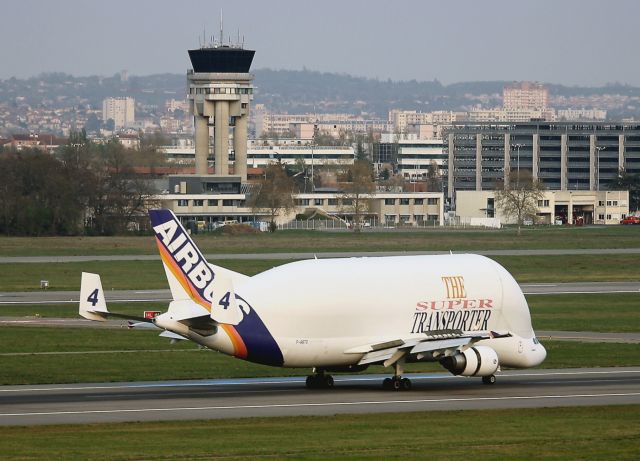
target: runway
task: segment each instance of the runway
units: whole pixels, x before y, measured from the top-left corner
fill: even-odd
[[[534,256],[619,254],[640,254],[640,248],[616,248],[612,249],[600,248],[598,249],[538,249],[476,250],[454,251],[445,250],[423,251],[396,251],[374,252],[369,251],[355,252],[291,252],[269,253],[257,253],[205,254],[206,258],[211,262],[222,260],[294,260],[320,258],[395,256],[452,254],[478,254],[488,256]],[[60,256],[0,256],[0,264],[31,263],[53,263],[99,261],[146,261],[161,260],[158,254],[142,254],[140,255],[82,255]]]
[[[607,293],[640,293],[640,281],[634,282],[583,282],[561,283],[528,283],[519,284],[525,295],[558,294],[584,294]],[[18,292],[0,292],[0,316],[2,305],[38,304],[78,304],[79,291],[58,291],[40,290],[42,291]],[[112,290],[104,292],[108,303],[160,302],[167,302],[171,301],[170,292],[167,288],[158,290]]]
[[[592,405],[640,404],[640,367],[507,371],[498,375],[498,382],[492,386],[482,385],[479,379],[458,377],[443,373],[408,375],[414,382],[414,390],[406,392],[383,391],[380,386],[383,375],[362,375],[336,376],[336,387],[329,390],[306,390],[303,378],[272,378],[132,383],[86,384],[0,387],[0,425],[77,424],[111,422],[314,415],[331,415],[341,413],[364,413],[571,406]]]

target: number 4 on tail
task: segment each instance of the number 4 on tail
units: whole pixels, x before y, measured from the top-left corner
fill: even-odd
[[[87,301],[91,303],[94,308],[98,302],[98,299],[99,289],[96,288],[96,289],[92,291],[90,295],[88,296]]]
[[[229,307],[230,301],[230,292],[228,292],[220,299],[219,304],[219,305],[223,307],[224,311],[225,310]]]

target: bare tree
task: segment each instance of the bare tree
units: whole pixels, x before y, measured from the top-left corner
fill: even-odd
[[[276,218],[282,213],[287,213],[294,209],[293,195],[294,181],[286,173],[285,169],[281,163],[271,163],[266,168],[264,176],[259,183],[257,192],[254,193],[250,200],[250,204],[254,212],[260,211],[264,211],[268,213],[270,218],[269,229],[272,233],[276,231]]]
[[[341,197],[342,206],[343,212],[353,215],[353,230],[358,233],[361,229],[363,219],[370,209],[372,196],[375,191],[375,184],[372,178],[372,172],[371,163],[364,161],[356,161],[347,171],[347,179],[348,181],[344,187],[344,192]]]
[[[495,196],[496,207],[501,210],[502,214],[506,216],[515,218],[517,225],[517,230],[519,236],[521,232],[521,226],[526,218],[534,219],[538,211],[538,201],[543,199],[546,188],[542,182],[533,178],[529,171],[524,170],[510,175],[507,182],[502,181],[497,184]]]

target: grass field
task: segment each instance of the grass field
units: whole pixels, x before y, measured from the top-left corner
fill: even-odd
[[[79,290],[81,271],[100,273],[105,290],[116,289],[154,289],[167,288],[167,283],[163,268],[159,261],[92,261],[88,262],[43,263],[19,263],[4,267],[0,265],[0,274],[0,291],[30,291],[39,290],[40,280],[49,280],[51,290]],[[564,255],[562,256],[501,256],[492,258],[505,266],[520,283],[537,282],[635,281],[640,280],[640,269],[638,269],[638,255]],[[211,260],[211,262],[250,276],[290,261],[286,260]]]
[[[640,406],[605,406],[528,409],[399,413],[305,417],[259,418],[199,421],[20,427],[4,427],[0,441],[0,457],[7,459],[34,460],[51,459],[90,460],[243,459],[298,459],[302,460],[357,459],[421,460],[426,459],[541,460],[600,460],[604,459],[635,460],[640,439]]]
[[[595,248],[637,248],[640,244],[640,229],[636,226],[618,226],[573,228],[559,227],[524,228],[520,237],[514,229],[490,230],[432,229],[408,232],[364,232],[358,235],[348,232],[301,231],[279,231],[273,234],[266,233],[234,236],[218,234],[193,236],[203,253],[254,253],[289,252],[445,250],[572,248],[576,249]],[[127,236],[123,237],[0,237],[0,256],[69,255],[155,254],[157,250],[153,236]]]
[[[58,328],[0,327],[0,337],[3,343],[0,359],[0,384],[28,384],[51,383],[126,381],[180,379],[194,379],[305,375],[309,373],[308,369],[293,370],[262,366],[235,359],[213,351],[198,349],[193,343],[187,342],[171,345],[167,339],[161,338],[151,331]],[[639,346],[634,344],[587,343],[543,341],[549,355],[542,366],[547,368],[574,367],[640,366]],[[407,364],[406,372],[423,372],[444,371],[438,364],[430,363]],[[371,366],[367,372],[386,373],[391,371],[380,366]]]
[[[532,295],[527,296],[534,327],[537,330],[591,331],[602,332],[640,332],[640,293],[612,293],[608,294],[592,294]]]
[[[606,294],[527,295],[534,326],[536,330],[555,330],[609,332],[640,332],[640,293],[612,293]],[[0,316],[78,318],[77,303],[71,304],[45,305],[9,305],[0,307]],[[131,315],[141,315],[144,310],[166,310],[167,303],[145,303],[121,303],[113,304],[109,307],[115,312]]]

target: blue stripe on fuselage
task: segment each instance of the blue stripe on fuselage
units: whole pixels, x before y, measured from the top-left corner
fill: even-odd
[[[246,304],[249,308],[249,314],[245,314],[243,319],[235,328],[245,344],[247,351],[247,360],[253,362],[267,365],[278,366],[282,366],[284,362],[283,355],[277,343],[257,313],[246,300],[236,294],[236,298]]]

